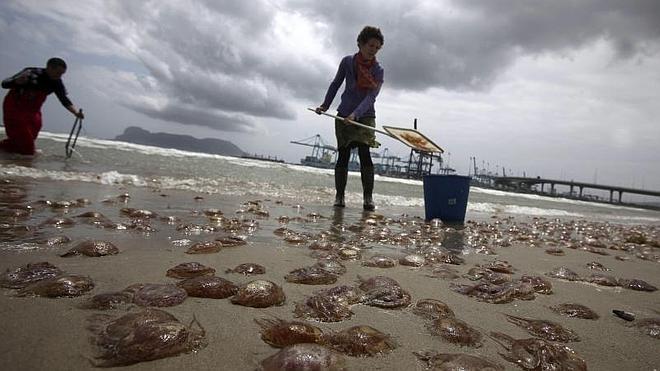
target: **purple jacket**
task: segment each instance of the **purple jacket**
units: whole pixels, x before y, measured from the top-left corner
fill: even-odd
[[[345,117],[353,113],[357,119],[364,117],[375,117],[374,103],[382,85],[384,76],[384,69],[376,62],[370,70],[374,77],[379,83],[378,87],[374,89],[365,91],[357,88],[356,62],[355,59],[357,54],[344,57],[340,63],[337,73],[330,85],[322,105],[329,108],[335,96],[344,79],[346,80],[346,84],[345,89],[341,96],[341,103],[337,109],[339,116]]]

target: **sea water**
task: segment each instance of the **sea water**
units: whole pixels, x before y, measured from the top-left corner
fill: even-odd
[[[56,181],[64,187],[75,182],[109,185],[121,185],[166,190],[175,190],[253,199],[294,199],[301,204],[332,204],[334,197],[333,169],[320,169],[294,164],[271,162],[161,148],[116,141],[79,137],[72,158],[66,159],[64,148],[67,135],[42,132],[37,143],[40,152],[37,156],[29,157],[3,154],[0,158],[0,177],[19,177],[27,180]],[[598,203],[472,187],[470,191],[466,220],[487,218],[494,215],[503,216],[538,217],[568,219],[583,219],[621,223],[648,224],[660,224],[660,212],[656,211]],[[383,208],[388,207],[409,215],[424,216],[423,186],[420,180],[391,178],[376,175],[374,198],[377,205]],[[346,196],[348,207],[361,207],[362,192],[359,172],[350,172]]]

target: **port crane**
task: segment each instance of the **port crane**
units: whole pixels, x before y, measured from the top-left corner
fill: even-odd
[[[423,175],[430,174],[434,163],[439,164],[438,169],[441,173],[446,174],[455,173],[454,169],[447,167],[443,167],[443,159],[439,154],[435,154],[418,151],[412,148],[408,160],[389,154],[389,148],[384,148],[381,153],[371,152],[374,161],[374,169],[377,174],[398,177],[420,179]],[[309,147],[313,147],[311,154],[300,160],[302,165],[324,168],[332,168],[335,166],[337,150],[335,146],[327,144],[319,134],[303,139],[290,141],[290,143]],[[358,171],[360,168],[357,151],[353,150],[351,154],[348,167],[352,171]]]
[[[301,164],[306,165],[328,168],[334,167],[334,157],[337,152],[337,148],[324,142],[320,134],[317,134],[308,138],[298,140],[290,141],[290,143],[305,146],[312,147],[312,153],[301,160]]]
[[[306,146],[313,147],[311,156],[319,158],[326,156],[328,154],[333,155],[337,151],[336,147],[325,143],[319,133],[315,135],[304,139],[294,141],[290,141],[290,143]]]

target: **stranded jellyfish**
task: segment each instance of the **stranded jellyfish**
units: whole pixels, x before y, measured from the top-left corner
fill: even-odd
[[[230,281],[220,277],[212,276],[199,276],[186,279],[177,283],[177,286],[185,290],[189,297],[197,297],[219,299],[224,299],[234,295],[238,292],[238,287]]]
[[[473,297],[480,301],[497,304],[508,303],[515,299],[526,300],[531,300],[535,298],[535,293],[534,288],[530,283],[522,281],[515,281],[498,285],[490,283],[479,283],[475,285],[467,285],[451,284],[450,289],[461,294]]]
[[[642,319],[634,323],[634,326],[638,328],[641,332],[656,339],[660,339],[660,318],[648,318],[646,319]]]
[[[244,263],[239,265],[232,269],[227,269],[225,273],[237,273],[242,274],[247,276],[254,275],[264,274],[266,272],[266,268],[258,264],[252,263]]]
[[[602,264],[598,262],[594,261],[586,264],[586,267],[593,270],[608,271],[611,269],[607,268]]]
[[[442,279],[448,280],[452,280],[460,277],[458,273],[459,273],[458,270],[452,268],[444,265],[440,265],[433,268],[432,275],[432,277],[436,277]]]
[[[376,277],[365,279],[360,278],[360,283],[359,288],[365,293],[362,302],[364,304],[384,308],[395,308],[407,306],[410,304],[411,300],[410,294],[402,288],[397,281],[391,278],[383,276],[376,276]]]
[[[515,364],[524,369],[531,370],[564,370],[587,371],[587,365],[585,361],[581,358],[569,347],[557,344],[541,339],[534,338],[522,339],[515,339],[503,333],[491,332],[490,335],[493,339],[506,349],[507,353],[499,353],[504,359]]]
[[[338,246],[338,244],[330,241],[313,241],[308,247],[308,249],[313,250],[317,250],[330,251],[334,249]]]
[[[102,213],[93,211],[88,211],[75,216],[75,217],[82,218],[102,219],[106,218]]]
[[[195,243],[186,250],[186,254],[201,254],[216,253],[220,251],[222,247],[222,243],[218,241],[203,241]]]
[[[570,281],[579,281],[583,279],[575,272],[565,267],[559,267],[554,269],[550,272],[546,274],[548,276],[554,278],[562,279]]]
[[[336,333],[332,333],[324,336],[325,343],[334,349],[342,353],[352,356],[372,356],[384,353],[389,353],[397,346],[390,336],[370,326],[363,325],[361,326],[354,326]]]
[[[282,348],[290,345],[302,343],[318,343],[321,341],[323,334],[322,330],[315,326],[310,324],[298,321],[286,321],[278,318],[274,319],[263,318],[254,320],[261,328],[260,332],[262,340],[273,347]]]
[[[12,271],[7,270],[5,273],[0,276],[0,286],[7,288],[17,289],[22,288],[32,283],[46,279],[52,278],[58,276],[63,273],[60,269],[48,262],[39,262],[37,263],[29,263],[23,266],[19,267]]]
[[[412,310],[414,314],[429,319],[433,320],[439,318],[450,318],[455,316],[454,312],[450,309],[448,305],[441,301],[434,299],[428,298],[418,300]]]
[[[152,211],[143,209],[125,208],[121,208],[119,212],[131,218],[138,218],[143,219],[156,218],[157,214]]]
[[[404,256],[399,259],[399,264],[406,266],[419,267],[420,267],[426,264],[426,259],[423,255],[417,254],[410,254],[405,256]]]
[[[364,266],[371,267],[386,268],[390,268],[396,266],[397,262],[395,259],[385,256],[380,255],[376,255],[361,263]]]
[[[77,275],[61,275],[61,276],[50,278],[33,283],[25,287],[18,292],[18,296],[38,296],[55,298],[56,297],[74,297],[79,296],[93,289],[94,285],[93,281],[89,277]]]
[[[319,261],[314,265],[326,271],[339,276],[344,274],[347,270],[345,266],[339,261],[334,259],[319,259]]]
[[[495,261],[489,262],[486,264],[482,265],[483,268],[496,272],[509,274],[513,273],[514,268],[507,261],[499,260],[493,260]]]
[[[645,281],[638,279],[619,279],[618,282],[620,286],[624,288],[633,290],[640,291],[652,292],[657,290],[657,288],[650,284]]]
[[[332,300],[343,302],[350,305],[360,303],[363,299],[363,295],[362,291],[358,288],[354,286],[350,285],[341,285],[321,290],[314,293],[315,295],[320,296],[326,297]]]
[[[65,217],[62,217],[56,216],[46,220],[40,224],[41,227],[45,227],[47,226],[59,228],[67,227],[71,227],[75,225],[75,221],[69,218]]]
[[[92,225],[103,226],[110,226],[113,224],[111,220],[102,214],[98,212],[89,211],[78,215],[77,214],[76,218],[81,218],[87,223]]]
[[[42,239],[35,241],[39,244],[43,244],[49,246],[56,246],[66,244],[72,241],[71,240],[70,238],[64,235],[57,235],[59,236],[54,236]]]
[[[428,352],[413,352],[417,357],[420,360],[426,363],[427,369],[438,370],[453,370],[457,371],[462,370],[497,371],[504,371],[504,367],[487,359],[472,355],[460,353],[441,353],[435,354]]]
[[[600,273],[593,273],[589,276],[584,278],[584,281],[592,283],[603,286],[607,286],[614,287],[619,285],[618,280],[613,276]]]
[[[295,344],[284,348],[275,354],[265,359],[261,363],[262,371],[300,370],[320,370],[335,371],[346,370],[345,364],[345,360],[342,355],[333,350],[319,344],[304,343],[306,344]]]
[[[168,269],[166,275],[173,278],[182,279],[190,278],[200,276],[209,276],[215,274],[215,269],[206,266],[200,263],[196,262],[188,262],[186,263],[182,263],[172,268]]]
[[[559,314],[569,317],[579,318],[584,319],[590,319],[595,320],[599,318],[599,315],[589,308],[585,306],[580,304],[570,303],[565,303],[553,306],[549,308]]]
[[[148,308],[136,313],[126,314],[116,319],[107,315],[99,315],[92,317],[89,321],[88,329],[93,333],[92,343],[97,347],[98,353],[94,365],[98,367],[110,367],[131,365],[140,362],[159,359],[201,349],[205,346],[205,331],[195,319],[187,326],[178,321],[174,316],[161,310]]]
[[[442,248],[431,247],[421,252],[425,257],[426,261],[430,263],[441,263],[446,264],[459,265],[464,264],[464,259],[454,253]]]
[[[509,322],[527,330],[530,334],[550,341],[563,342],[576,342],[580,340],[577,334],[571,330],[565,328],[559,324],[551,321],[530,319],[508,315],[506,315]]]
[[[119,249],[115,245],[111,243],[106,241],[96,240],[91,240],[89,241],[83,241],[60,256],[63,257],[68,257],[78,255],[83,255],[91,257],[97,257],[109,255],[114,255],[119,253]]]
[[[481,342],[482,336],[480,332],[473,328],[463,321],[452,317],[448,317],[444,318],[438,318],[428,325],[429,330],[434,334],[440,336],[446,341],[460,345],[478,347],[482,346]]]
[[[497,272],[478,266],[471,269],[463,276],[473,281],[480,280],[483,282],[488,282],[494,284],[502,284],[506,282],[511,282],[512,280],[511,275]]]
[[[325,322],[336,322],[350,318],[353,314],[348,301],[342,299],[338,296],[325,295],[321,293],[317,293],[310,297],[306,298],[304,302],[296,304],[294,311],[295,316]]]
[[[312,285],[334,284],[337,280],[337,275],[330,272],[318,266],[310,266],[293,270],[284,277],[287,282]]]
[[[564,256],[565,254],[564,250],[560,248],[549,248],[544,251],[547,253],[547,254],[557,256]]]
[[[126,291],[134,293],[134,303],[138,305],[146,307],[148,306],[163,307],[174,306],[180,304],[186,299],[187,295],[185,290],[172,284],[136,284],[128,287]]]
[[[285,295],[281,287],[271,281],[265,280],[255,280],[240,286],[237,293],[230,301],[234,304],[259,308],[263,308],[278,305],[283,305],[285,299]]]
[[[221,247],[234,247],[238,246],[245,245],[247,244],[245,236],[241,236],[231,235],[230,236],[226,236],[218,238],[216,238],[216,242],[220,243]]]
[[[125,304],[132,303],[133,299],[133,293],[126,291],[121,291],[117,292],[111,292],[103,293],[95,295],[84,302],[79,307],[83,309],[104,310],[113,309]]]
[[[545,294],[548,295],[553,293],[552,286],[551,282],[543,277],[537,276],[532,276],[524,275],[520,278],[519,282],[529,283],[533,288],[534,292],[541,294]]]

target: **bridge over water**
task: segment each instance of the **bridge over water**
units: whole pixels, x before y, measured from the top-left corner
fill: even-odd
[[[493,177],[492,180],[496,187],[514,188],[518,190],[530,190],[533,185],[541,185],[541,193],[544,193],[543,189],[545,185],[550,185],[550,193],[555,195],[555,186],[558,185],[568,186],[570,189],[570,194],[574,196],[574,189],[578,189],[577,197],[584,198],[583,193],[584,189],[595,189],[609,191],[610,195],[609,202],[614,203],[616,202],[621,203],[623,193],[660,197],[660,192],[658,191],[597,184],[571,181],[560,180],[540,178],[514,177]],[[615,201],[614,194],[618,192],[618,201]]]

